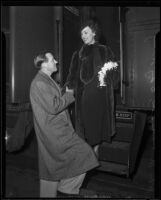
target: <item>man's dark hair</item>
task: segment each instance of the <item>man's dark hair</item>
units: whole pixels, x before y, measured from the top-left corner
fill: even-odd
[[[35,67],[37,68],[41,68],[42,63],[47,61],[47,57],[46,57],[45,53],[43,54],[39,54],[39,55],[35,57],[34,62]]]

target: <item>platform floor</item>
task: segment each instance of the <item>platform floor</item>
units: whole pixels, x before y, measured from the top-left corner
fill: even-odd
[[[143,146],[142,150],[140,152],[140,158],[138,159],[138,163],[136,167],[136,172],[133,178],[134,179],[130,179],[123,177],[107,173],[94,170],[89,173],[86,178],[81,190],[81,194],[86,198],[121,198],[132,198],[155,199],[155,194],[154,163],[154,150],[152,138],[150,135],[149,138]],[[24,199],[22,198],[39,199],[39,188],[38,169],[37,146],[37,142],[34,134],[29,136],[23,148],[19,152],[15,153],[6,153],[5,160],[5,167],[3,179],[3,190],[6,198],[17,198]]]

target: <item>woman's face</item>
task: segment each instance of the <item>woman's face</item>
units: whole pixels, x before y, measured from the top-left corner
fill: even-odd
[[[93,32],[91,28],[88,26],[84,28],[83,28],[81,32],[81,37],[84,43],[88,45],[96,43],[95,42],[95,34],[96,36],[95,32]]]

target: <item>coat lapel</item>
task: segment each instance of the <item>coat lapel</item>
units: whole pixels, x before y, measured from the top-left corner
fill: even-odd
[[[40,71],[39,72],[40,76],[47,81],[53,86],[55,87],[53,88],[56,88],[61,96],[61,89],[57,83],[50,77],[44,73]]]

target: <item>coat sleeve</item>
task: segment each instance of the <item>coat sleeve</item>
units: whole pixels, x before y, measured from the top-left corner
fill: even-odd
[[[113,52],[109,46],[106,48],[106,57],[107,61],[111,61],[109,60],[114,61],[115,61],[115,56]]]
[[[67,106],[73,102],[74,100],[74,95],[69,92],[65,92],[61,97],[59,93],[55,88],[50,85],[47,84],[43,82],[37,82],[36,87],[34,90],[35,91],[33,95],[32,94],[32,98],[35,98],[35,101],[39,102],[41,106],[42,106],[45,111],[51,114],[57,114],[67,108]]]
[[[108,72],[108,70],[106,76],[105,80],[106,78],[106,83],[109,84],[113,83],[112,84],[114,89],[118,89],[120,80],[120,73],[119,66],[118,64],[117,69],[111,70]],[[117,62],[115,56],[110,47],[107,47],[106,50],[106,62],[110,61],[115,62]]]

